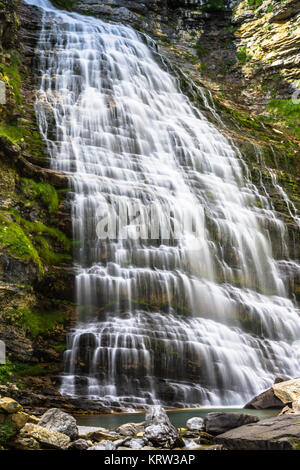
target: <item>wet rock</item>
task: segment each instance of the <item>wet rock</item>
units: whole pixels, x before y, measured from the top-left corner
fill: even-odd
[[[215,442],[222,445],[229,450],[291,450],[297,448],[297,445],[300,441],[300,420],[295,420],[295,416],[291,415],[282,416],[269,418],[261,421],[236,428],[229,431],[216,437]]]
[[[143,422],[139,423],[127,423],[118,427],[116,430],[117,433],[123,436],[135,436],[139,433],[144,431],[145,427],[145,423]]]
[[[83,439],[78,439],[74,441],[68,446],[68,450],[77,450],[79,451],[86,450],[93,445],[92,441]]]
[[[271,408],[280,409],[284,406],[282,402],[274,393],[273,389],[271,388],[254,397],[250,402],[248,402],[244,407],[244,408],[249,409],[267,409]]]
[[[3,412],[11,414],[12,413],[16,413],[20,411],[22,411],[23,408],[22,407],[18,402],[13,399],[6,397],[2,398],[0,398],[0,411]]]
[[[116,450],[116,446],[115,445],[112,441],[104,440],[101,442],[100,443],[88,448],[87,450],[89,451],[94,450]]]
[[[19,437],[22,438],[32,438],[39,442],[43,448],[55,449],[62,450],[66,450],[70,442],[70,438],[64,434],[51,430],[45,428],[41,426],[30,423],[28,423],[21,429]]]
[[[260,421],[258,417],[245,414],[235,413],[216,412],[214,413],[208,413],[204,420],[204,427],[206,432],[213,435],[217,435],[225,432],[231,429],[242,426],[246,424],[253,423]]]
[[[158,406],[152,406],[146,415],[145,430],[144,437],[150,441],[154,446],[166,448],[170,448],[174,446],[179,437],[177,429],[171,424],[169,419],[163,407],[156,405]]]
[[[39,422],[39,426],[41,426],[49,430],[51,430],[67,435],[71,440],[75,440],[78,436],[79,433],[75,418],[69,414],[66,413],[61,410],[56,408],[52,408],[45,413],[41,418]]]
[[[193,431],[201,431],[203,427],[204,420],[200,417],[192,417],[194,418],[190,418],[186,423],[186,426],[188,430]]]

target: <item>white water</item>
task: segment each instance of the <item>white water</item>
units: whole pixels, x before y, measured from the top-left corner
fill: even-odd
[[[74,198],[72,204],[74,238],[79,242],[75,255],[78,271],[76,279],[76,293],[79,310],[78,326],[70,333],[61,393],[100,400],[108,405],[139,406],[155,403],[177,406],[240,405],[270,385],[276,375],[297,376],[300,371],[300,314],[288,296],[273,256],[272,243],[276,245],[277,258],[287,258],[285,225],[277,218],[266,196],[260,195],[257,188],[248,181],[236,151],[179,90],[177,82],[164,68],[151,40],[146,41],[131,28],[57,10],[46,0],[26,0],[43,8],[42,31],[38,47],[41,73],[41,85],[36,105],[41,131],[47,143],[53,168],[68,173]],[[182,230],[179,237],[172,233],[171,239],[147,240],[117,237],[113,240],[99,240],[96,231],[101,205],[110,202],[109,220],[136,203],[145,218],[150,205],[155,208],[161,231],[169,224],[167,215],[171,209],[175,223],[188,215],[195,220],[198,238],[188,229]]]

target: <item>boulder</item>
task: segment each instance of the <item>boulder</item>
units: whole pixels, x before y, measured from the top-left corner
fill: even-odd
[[[109,431],[95,430],[97,431],[92,431],[86,434],[86,438],[91,440],[93,441],[97,441],[99,442],[105,439],[106,440],[117,440],[119,436],[118,437],[117,433],[110,433]]]
[[[3,412],[11,414],[12,413],[16,413],[20,411],[22,411],[23,408],[22,407],[18,402],[11,398],[5,397],[4,398],[0,398],[0,412]]]
[[[148,439],[153,445],[157,447],[170,448],[174,446],[179,437],[177,429],[171,424],[169,419],[163,407],[158,405],[152,406],[146,415],[145,426],[144,438]]]
[[[267,409],[271,408],[280,409],[283,407],[283,403],[281,401],[274,393],[273,388],[271,388],[267,390],[256,396],[249,402],[244,406],[244,408],[249,409]]]
[[[186,428],[191,431],[201,431],[203,427],[204,421],[201,417],[192,417],[194,418],[190,418],[186,423]]]
[[[92,441],[87,440],[83,439],[78,439],[70,443],[69,447],[68,445],[68,450],[77,450],[79,451],[86,450],[93,445]]]
[[[39,422],[39,426],[67,435],[71,440],[75,440],[78,436],[79,433],[75,418],[69,414],[66,413],[61,410],[56,408],[53,408],[44,413]]]
[[[12,413],[11,420],[13,424],[14,424],[17,429],[20,429],[24,427],[27,422],[29,422],[30,418],[30,417],[28,414],[21,411],[18,412],[13,414]]]
[[[41,446],[39,442],[35,439],[31,437],[27,438],[23,438],[18,436],[14,439],[10,445],[10,449],[17,450],[40,450]]]
[[[246,424],[253,423],[260,421],[258,417],[240,413],[213,412],[207,414],[204,420],[204,428],[206,432],[210,434],[215,435],[221,434],[231,429],[242,426]]]
[[[142,432],[144,432],[145,423],[143,422],[139,423],[127,423],[118,427],[116,430],[117,433],[123,436],[126,436],[133,437]]]
[[[272,388],[275,396],[284,404],[297,401],[300,400],[300,377],[295,379],[273,384]]]
[[[143,439],[137,438],[139,439],[130,439],[130,441],[126,443],[126,447],[127,446],[132,449],[138,449],[136,450],[142,449],[145,445],[145,441]]]
[[[299,400],[292,402],[292,408],[291,408],[288,406],[284,407],[279,414],[279,416],[283,415],[284,414],[300,414],[300,400]]]
[[[291,450],[297,448],[300,442],[300,419],[295,419],[295,415],[284,415],[266,419],[261,421],[236,428],[217,436],[215,439],[216,444],[220,444],[229,450]]]
[[[95,450],[116,450],[116,447],[112,441],[104,440],[99,443],[95,445],[90,447],[87,449],[88,451]]]
[[[19,436],[21,438],[32,438],[39,442],[43,448],[63,450],[67,449],[70,442],[70,438],[66,435],[46,428],[32,423],[26,423],[24,427],[21,430]]]

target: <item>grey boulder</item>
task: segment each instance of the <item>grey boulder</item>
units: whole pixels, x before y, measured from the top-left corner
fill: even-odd
[[[116,446],[115,445],[112,441],[104,440],[99,443],[95,445],[90,447],[87,449],[88,451],[99,450],[116,450]]]
[[[201,417],[192,417],[194,418],[190,418],[186,423],[186,428],[191,431],[200,431],[203,429],[204,421]]]
[[[172,448],[175,444],[179,437],[177,429],[172,425],[163,407],[158,405],[152,406],[146,415],[145,426],[144,438],[148,439],[153,445],[157,447],[168,448]]]
[[[55,431],[67,435],[72,440],[77,439],[79,433],[75,418],[59,409],[53,408],[47,411],[41,418],[39,422],[39,426],[43,427],[49,430]]]
[[[206,432],[210,434],[215,435],[221,434],[231,429],[235,428],[251,423],[256,423],[260,419],[256,416],[252,416],[247,414],[235,413],[216,412],[212,412],[207,414],[204,420],[204,428]]]

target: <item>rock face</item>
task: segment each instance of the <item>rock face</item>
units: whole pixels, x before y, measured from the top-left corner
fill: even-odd
[[[66,450],[70,442],[70,438],[64,434],[50,430],[40,426],[31,423],[27,423],[21,430],[19,434],[20,438],[27,438],[25,439],[31,438],[40,443],[43,448],[55,449],[60,450]]]
[[[39,426],[41,426],[47,429],[51,430],[67,435],[71,440],[75,440],[77,438],[79,433],[75,418],[72,416],[56,408],[54,408],[47,411],[41,418],[39,422]]]
[[[170,448],[174,446],[179,437],[177,429],[171,424],[169,419],[163,407],[159,406],[152,406],[146,415],[144,437],[150,441],[153,445],[165,448]]]
[[[244,408],[253,409],[266,409],[271,408],[280,409],[284,406],[283,405],[282,401],[274,394],[273,388],[271,388],[254,397],[250,402],[248,402],[244,407]]]
[[[270,418],[251,424],[246,425],[229,431],[216,437],[215,442],[222,445],[227,449],[232,450],[291,450],[297,448],[300,442],[300,419],[298,420],[292,415],[286,415],[278,417]]]
[[[208,413],[204,420],[204,428],[206,432],[210,434],[215,435],[221,434],[231,429],[235,428],[251,423],[255,423],[259,421],[258,417],[245,414],[216,412],[217,413]]]
[[[123,436],[128,436],[132,437],[136,436],[139,432],[143,432],[145,427],[145,423],[141,422],[143,423],[127,423],[118,427],[115,431]]]
[[[297,402],[300,398],[300,378],[296,378],[296,379],[291,380],[274,384],[273,384],[272,388],[275,396],[283,403],[286,404],[292,402]]]
[[[192,417],[194,418],[190,418],[186,423],[186,426],[188,430],[193,431],[201,431],[203,428],[204,424],[204,420],[200,417]]]

